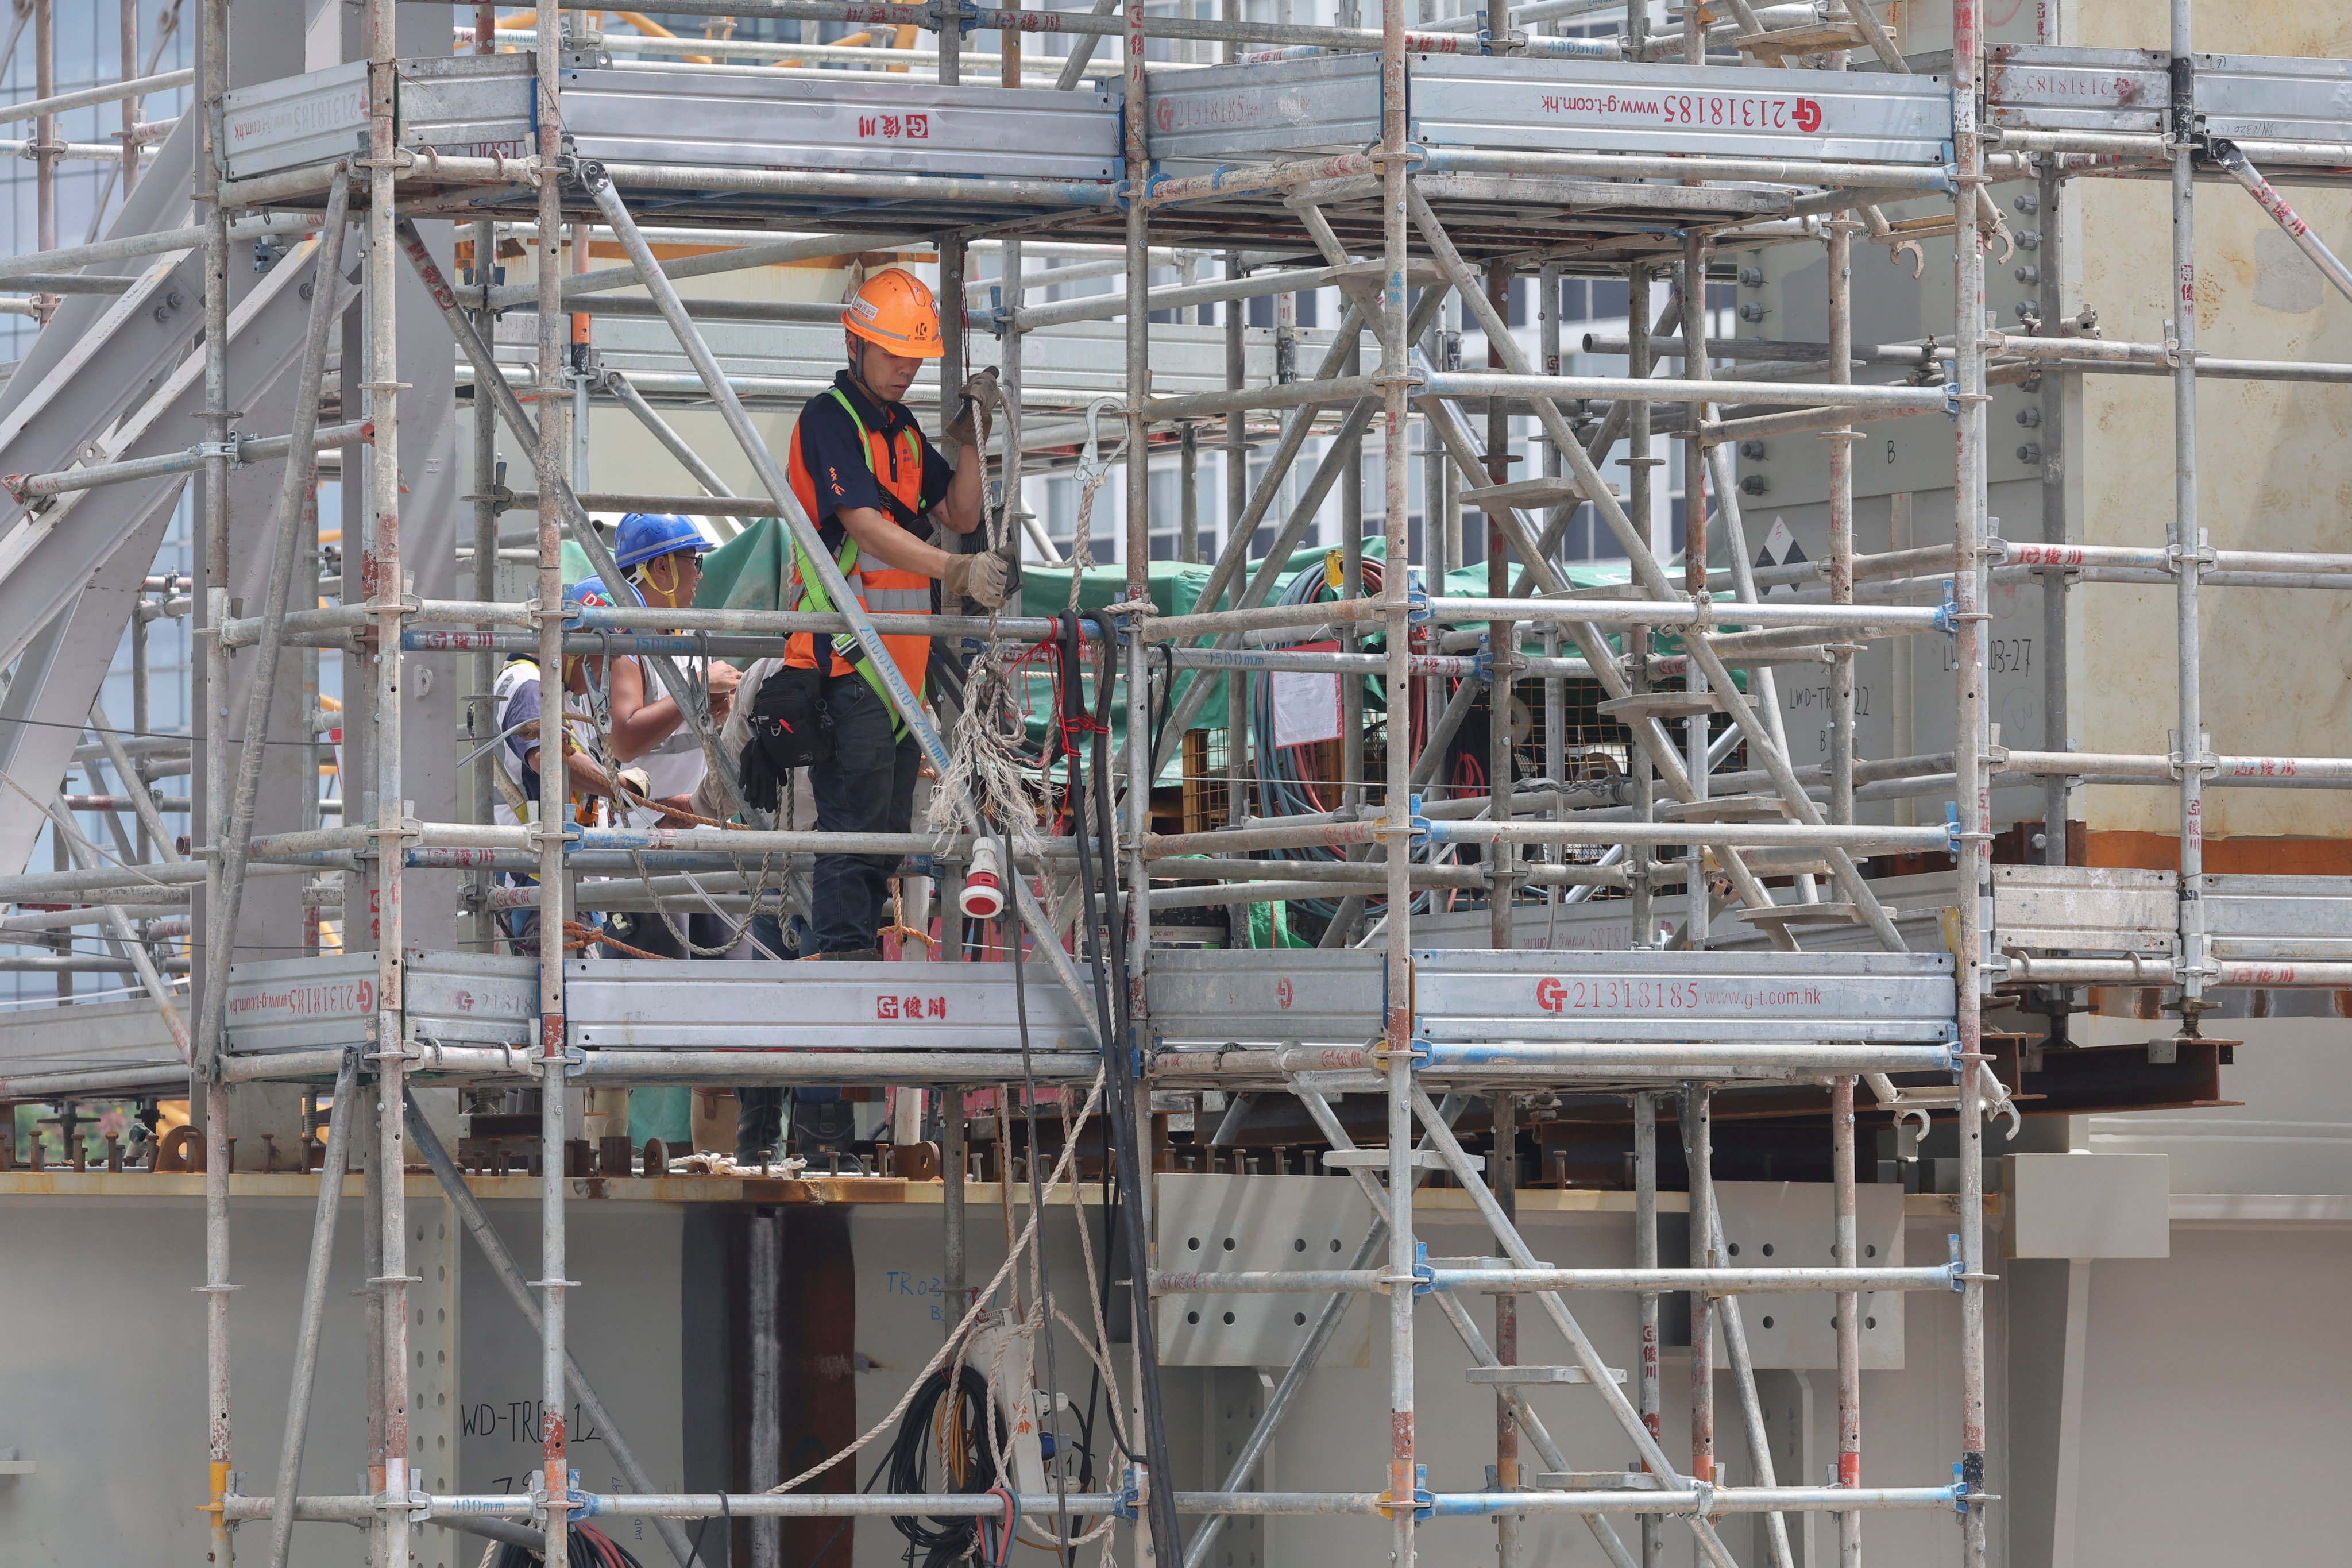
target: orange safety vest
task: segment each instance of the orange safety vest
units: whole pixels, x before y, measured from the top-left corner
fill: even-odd
[[[931,607],[932,578],[860,557],[854,541],[845,538],[835,559],[862,606],[870,614],[929,614]],[[868,429],[851,401],[836,387],[828,390],[858,427],[868,468],[879,485],[911,514],[920,510],[924,450],[922,437],[911,422],[901,431],[898,443]],[[883,644],[910,689],[920,698],[930,651],[929,635],[885,634]],[[806,467],[796,421],[790,448],[788,477],[797,498],[812,520],[819,515],[814,482]],[[784,662],[800,668],[817,668],[814,634],[803,633],[790,637]],[[785,609],[797,608],[805,594],[802,556],[796,546],[784,599]],[[858,665],[835,646],[828,673],[837,676],[857,672]],[[879,689],[878,679],[868,671],[867,679]]]

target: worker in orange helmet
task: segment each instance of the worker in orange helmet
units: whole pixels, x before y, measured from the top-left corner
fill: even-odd
[[[929,289],[909,271],[890,267],[865,279],[843,311],[847,364],[829,390],[805,404],[793,433],[788,473],[796,495],[858,599],[871,614],[929,614],[938,597],[952,611],[968,598],[991,610],[1005,602],[1009,563],[998,553],[958,554],[941,547],[940,529],[969,535],[982,519],[984,458],[975,439],[971,400],[966,396],[943,435],[955,451],[952,461],[931,445],[902,401],[923,363],[944,353],[940,321]],[[761,696],[777,708],[790,693],[803,712],[814,694],[831,721],[833,757],[809,765],[819,831],[908,832],[920,752],[861,647],[845,634],[801,634],[790,639],[783,666],[762,685]],[[802,957],[877,957],[895,855],[819,855],[814,870],[811,930],[802,943]],[[929,635],[886,634],[882,641],[908,687],[920,697],[931,647]],[[796,545],[786,606],[824,609],[823,587]]]

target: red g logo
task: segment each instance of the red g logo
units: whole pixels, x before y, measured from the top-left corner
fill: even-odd
[[[1278,1006],[1284,1010],[1288,1010],[1292,1005],[1296,996],[1292,981],[1286,977],[1277,981],[1276,991]]]
[[[1562,1011],[1566,998],[1566,989],[1559,978],[1546,977],[1538,983],[1536,992],[1537,1004],[1546,1012],[1556,1013]]]
[[[1820,129],[1823,119],[1822,108],[1818,101],[1804,98],[1796,100],[1794,110],[1794,123],[1800,131],[1810,133]]]
[[[1157,128],[1164,132],[1172,130],[1174,115],[1174,104],[1172,99],[1163,96],[1155,106],[1154,118]]]

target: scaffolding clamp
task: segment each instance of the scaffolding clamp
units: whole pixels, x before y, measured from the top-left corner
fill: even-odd
[[[1406,618],[1409,626],[1424,626],[1430,621],[1432,614],[1429,595],[1422,588],[1409,587],[1406,596],[1407,610]]]
[[[950,4],[949,0],[934,0],[926,9],[933,22],[932,30],[936,32],[950,20],[953,20],[960,36],[968,36],[976,28],[978,17],[976,0],[960,0],[960,4]]]
[[[1957,803],[1948,800],[1945,827],[1949,849],[1956,857],[1959,852],[1964,837]]]
[[[1968,1278],[1961,1254],[1961,1241],[1958,1234],[1948,1233],[1949,1258],[1948,1271],[1950,1277],[1950,1289],[1956,1293],[1962,1293]]]
[[[1434,1496],[1426,1487],[1427,1466],[1417,1462],[1414,1468],[1414,1488],[1412,1495],[1411,1505],[1416,1521],[1427,1521],[1434,1516]],[[1405,1505],[1391,1491],[1381,1494],[1374,1505],[1382,1514],[1392,1519]]]
[[[1149,1474],[1144,1466],[1130,1463],[1123,1471],[1121,1487],[1116,1495],[1113,1510],[1117,1517],[1129,1523],[1137,1522],[1148,1494]]]
[[[1491,633],[1481,633],[1477,648],[1472,658],[1471,668],[1468,673],[1470,678],[1490,687],[1494,684],[1496,678],[1496,658],[1491,643]]]
[[[1437,826],[1423,813],[1423,796],[1417,794],[1409,796],[1407,833],[1409,846],[1417,847],[1428,846],[1442,837]]]
[[[567,1043],[563,1048],[562,1076],[567,1078],[575,1077],[584,1073],[586,1065],[584,1049],[578,1045]],[[523,1071],[533,1079],[545,1078],[550,1058],[542,1053],[532,1052],[524,1058]]]
[[[1437,1289],[1433,1267],[1428,1262],[1428,1247],[1426,1241],[1415,1241],[1415,1259],[1412,1270],[1412,1294],[1417,1297],[1432,1294]]]
[[[1715,1487],[1711,1481],[1693,1475],[1686,1483],[1695,1495],[1695,1504],[1691,1509],[1682,1513],[1682,1517],[1705,1520],[1712,1513]]]
[[[1956,635],[1959,617],[1955,591],[1955,581],[1948,579],[1943,582],[1944,601],[1937,607],[1935,624],[1938,629],[1948,635]]]

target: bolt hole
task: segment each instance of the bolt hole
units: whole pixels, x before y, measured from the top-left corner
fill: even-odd
[[[1294,1245],[1295,1251],[1304,1253],[1307,1249],[1307,1243],[1302,1238],[1297,1238]]]
[[[1774,1318],[1769,1314],[1761,1319],[1762,1327],[1769,1331],[1774,1325]]]
[[[1341,1242],[1337,1238],[1333,1238],[1329,1243],[1329,1250],[1334,1253],[1341,1251]]]
[[[1187,1311],[1186,1320],[1188,1324],[1197,1324],[1199,1321],[1199,1314],[1197,1310]]]
[[[1761,1250],[1764,1257],[1773,1257],[1775,1249],[1772,1244],[1768,1243],[1763,1245]]]
[[[1307,1321],[1304,1312],[1297,1312],[1294,1314],[1294,1326],[1304,1326]]]
[[[1729,1246],[1728,1251],[1730,1256],[1737,1257],[1740,1254],[1740,1244],[1734,1243]]]
[[[1877,1325],[1876,1321],[1874,1317],[1869,1317],[1865,1319],[1865,1327],[1869,1329],[1875,1329]]]
[[[1189,1250],[1198,1250],[1201,1245],[1199,1237],[1188,1237],[1187,1246]]]
[[[1229,1251],[1234,1250],[1236,1244],[1235,1238],[1232,1237],[1227,1237],[1223,1243],[1223,1249]]]
[[[1223,1314],[1223,1321],[1229,1326],[1234,1324],[1235,1321],[1235,1314],[1230,1310]]]
[[[1864,1251],[1865,1257],[1874,1258],[1877,1255],[1877,1249],[1874,1244],[1865,1245]]]

